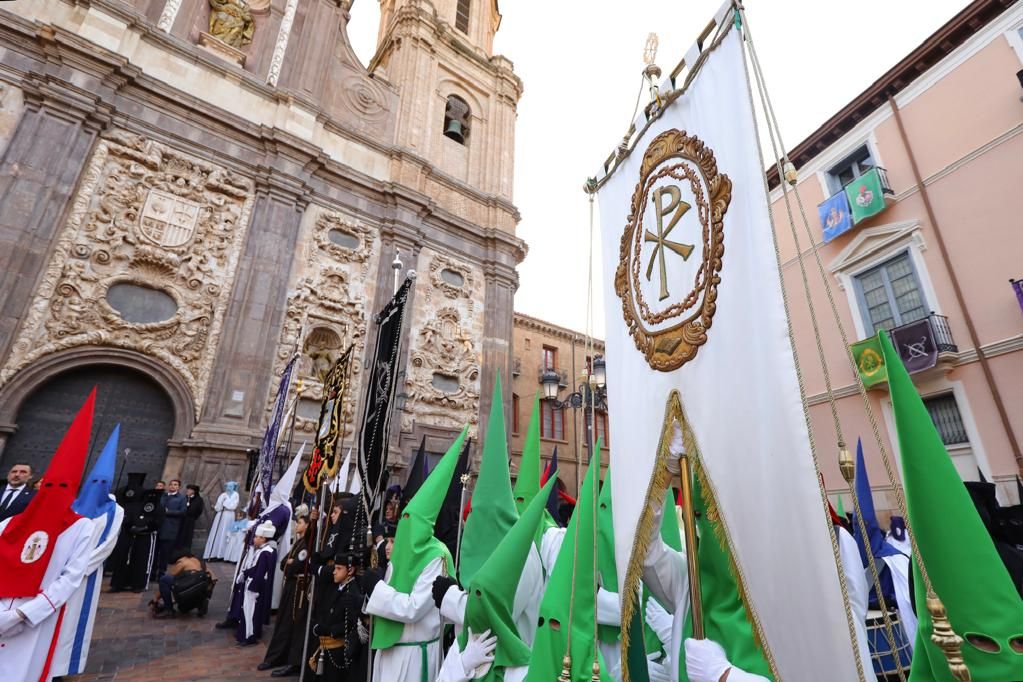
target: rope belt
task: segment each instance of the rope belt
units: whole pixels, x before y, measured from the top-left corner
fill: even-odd
[[[419,642],[399,642],[394,644],[395,647],[409,647],[416,646],[420,648],[421,667],[420,682],[429,682],[429,676],[428,645],[440,641],[440,636],[430,640]]]

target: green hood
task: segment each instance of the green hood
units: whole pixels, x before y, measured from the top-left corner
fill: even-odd
[[[522,454],[520,459],[519,472],[513,491],[516,508],[519,514],[523,513],[540,489],[541,464],[540,459],[540,413],[539,393],[534,398],[531,418],[524,441]]]
[[[494,655],[494,663],[482,680],[502,680],[504,668],[528,665],[531,650],[522,640],[517,629],[513,612],[514,599],[536,530],[540,525],[545,505],[546,495],[534,495],[532,501],[523,511],[522,515],[479,570],[468,589],[465,616],[466,627],[460,637],[460,646],[464,648],[469,628],[474,633],[480,633],[488,629],[497,637],[497,646]],[[555,483],[554,476],[543,487],[543,492],[549,494]]]
[[[460,549],[459,568],[459,578],[462,585],[470,585],[476,573],[518,519],[510,482],[509,461],[503,411],[501,378],[499,372],[496,378],[478,478],[472,496],[471,510],[465,523]]]
[[[1023,680],[1023,652],[1013,650],[1010,640],[1023,644],[1023,603],[949,456],[917,391],[887,335],[881,330],[878,335],[888,371],[888,380],[900,451],[909,518],[916,544],[937,595],[944,605],[953,630],[965,640],[971,633],[995,641],[999,649],[998,653],[987,653],[964,640],[961,652],[974,680]],[[933,624],[925,605],[926,591],[922,577],[914,563],[915,591],[919,624],[910,681],[953,681],[941,650],[930,640]]]
[[[571,647],[572,670],[570,679],[574,682],[591,682],[594,655],[600,656],[594,637],[596,564],[594,554],[594,500],[597,476],[600,468],[599,456],[593,456],[591,460],[578,500],[540,605],[539,626],[533,646],[526,682],[551,682],[556,680],[562,669],[562,660],[566,653],[567,634],[570,623],[572,628]],[[610,679],[603,659],[600,655],[601,681],[606,682]],[[576,573],[573,599],[573,569]],[[576,529],[578,525],[578,547],[576,541]]]
[[[392,571],[388,584],[398,592],[410,593],[423,569],[439,556],[445,559],[449,571],[453,565],[450,553],[445,545],[434,537],[434,525],[449,488],[450,482],[468,430],[466,426],[405,508],[398,523],[391,561]],[[381,649],[392,647],[400,639],[404,627],[403,623],[380,617],[374,616],[372,648]]]

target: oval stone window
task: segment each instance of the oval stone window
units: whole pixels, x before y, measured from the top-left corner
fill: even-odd
[[[440,278],[448,284],[457,287],[462,287],[464,283],[464,278],[462,274],[450,268],[445,268],[440,271]]]
[[[173,317],[177,310],[177,305],[174,299],[168,294],[160,290],[126,282],[120,282],[111,286],[108,290],[106,296],[107,303],[127,322],[143,324],[162,322]]]
[[[327,235],[329,240],[333,243],[345,248],[353,250],[357,249],[360,245],[360,240],[356,235],[337,229],[330,229]]]
[[[443,373],[435,372],[432,377],[432,386],[438,390],[449,394],[458,392],[460,385],[458,379],[452,376]]]

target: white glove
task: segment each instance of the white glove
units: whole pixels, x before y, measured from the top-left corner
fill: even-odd
[[[678,422],[673,422],[673,435],[668,447],[669,454],[666,468],[671,475],[679,475],[681,471],[679,460],[680,456],[685,455],[685,448],[682,436],[682,431]]]
[[[472,678],[483,676],[494,659],[494,652],[497,642],[497,637],[490,635],[491,631],[488,629],[478,635],[473,635],[470,630],[465,649],[459,653],[466,676]],[[484,668],[481,672],[480,668]]]
[[[655,654],[651,654],[647,656],[648,662],[648,676],[650,682],[671,682],[671,676],[670,671],[667,666],[654,660]]]
[[[718,682],[723,674],[730,670],[731,666],[721,645],[711,640],[698,640],[690,638],[685,640],[686,670],[691,682]]]
[[[9,610],[0,612],[0,636],[12,636],[22,629],[23,625],[23,620],[15,608]]]

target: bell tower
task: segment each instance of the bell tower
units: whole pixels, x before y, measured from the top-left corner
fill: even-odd
[[[493,40],[502,20],[496,0],[382,0],[378,48],[369,69],[399,89],[399,106],[394,138],[399,150],[400,176],[407,185],[423,187],[439,205],[478,225],[513,232],[519,216],[511,202],[516,107],[523,88],[509,60],[493,53]]]

